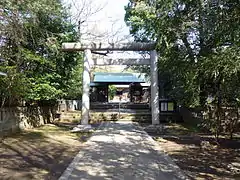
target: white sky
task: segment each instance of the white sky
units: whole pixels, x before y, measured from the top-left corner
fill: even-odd
[[[124,17],[125,13],[124,7],[128,4],[129,0],[63,0],[67,4],[72,6],[71,11],[73,19],[76,23],[79,20],[84,21],[81,26],[81,31],[83,35],[81,40],[92,39],[102,41],[114,42],[129,39],[129,30],[124,21]],[[98,9],[102,9],[97,12],[92,15],[90,15]],[[79,12],[83,12],[80,14],[79,16]]]
[[[81,38],[81,42],[96,42],[107,43],[126,42],[133,41],[129,33],[129,29],[126,25],[124,21],[125,12],[124,7],[128,4],[129,0],[63,0],[67,5],[71,5],[71,11],[73,22],[84,21],[81,26],[81,32],[82,36]],[[135,52],[115,52],[112,54],[108,54],[108,57],[115,58],[141,58],[142,56]],[[123,71],[126,66],[118,65],[113,65],[111,69],[115,72],[119,72]],[[98,9],[102,9],[96,13],[90,15]]]

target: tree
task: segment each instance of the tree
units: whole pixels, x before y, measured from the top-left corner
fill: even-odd
[[[116,86],[112,85],[109,85],[109,94],[110,100],[114,100],[113,99],[116,94],[117,90]]]
[[[239,98],[239,88],[237,87],[239,76],[240,66],[239,55],[239,29],[240,31],[239,0],[211,0],[203,1],[181,0],[171,0],[167,1],[159,0],[150,1],[144,0],[131,0],[126,8],[126,14],[125,18],[126,22],[130,27],[132,33],[136,41],[148,41],[153,40],[157,41],[157,49],[160,55],[159,60],[159,65],[160,79],[164,80],[167,74],[168,78],[168,90],[167,95],[176,99],[180,103],[187,106],[197,106],[208,107],[207,99],[210,97],[213,99],[212,104],[214,107],[213,123],[213,128],[217,138],[221,128],[222,120],[221,116],[222,110],[222,106],[227,106],[231,104]],[[229,85],[231,90],[225,90]]]
[[[20,2],[22,1],[5,0],[1,2],[0,10],[1,41],[1,56],[0,69],[9,75],[6,77],[0,77],[1,86],[1,95],[2,99],[1,104],[10,104],[14,100],[20,101],[20,99],[39,102],[50,102],[69,95],[69,88],[72,84],[74,71],[81,69],[81,56],[77,53],[64,53],[60,51],[61,43],[64,42],[77,40],[77,33],[74,26],[70,23],[68,11],[63,6],[59,0],[51,0],[47,1],[41,0]]]

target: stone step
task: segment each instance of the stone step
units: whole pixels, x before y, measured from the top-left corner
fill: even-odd
[[[90,109],[94,110],[97,109],[118,109],[120,105],[120,108],[125,109],[149,109],[149,105],[147,104],[140,103],[138,104],[122,103],[121,102],[119,106],[119,103],[104,103],[106,104],[100,103],[93,103],[90,105]]]
[[[133,117],[137,116],[135,117],[147,116],[151,116],[151,113],[147,112],[144,113],[144,112],[140,113],[120,113],[121,116],[128,116]],[[99,113],[93,112],[95,113],[90,113],[90,116],[106,116],[119,115],[119,113],[117,112],[110,113],[106,113],[98,112]],[[81,116],[81,114],[79,115],[63,114],[62,113],[60,117],[63,118],[63,117],[66,118],[80,118]]]
[[[106,109],[108,110],[104,109],[94,109],[96,110],[91,110],[90,113],[118,113],[118,112],[122,113],[137,114],[146,113],[150,113],[151,111],[147,109],[137,109],[139,110],[133,109]]]
[[[135,113],[124,113],[120,112],[120,115],[129,116],[147,116],[152,114],[149,112]],[[113,114],[117,114],[118,116],[119,112],[106,113],[98,112],[99,113],[95,112],[94,113],[90,113],[90,116],[92,116],[104,115],[108,116]]]
[[[61,114],[61,117],[81,117],[81,114],[75,114],[77,115],[71,114]]]
[[[147,119],[152,117],[150,116],[137,116],[139,117],[135,116],[120,116],[120,117],[117,115],[113,115],[111,116],[90,116],[91,119],[120,119],[118,118],[125,119]]]
[[[110,121],[124,121],[151,122],[151,112],[148,110],[150,109],[139,109],[135,110],[131,109],[120,109],[120,117],[119,114],[119,109],[112,109],[108,110],[104,109],[98,109],[96,110],[91,110],[90,113],[90,120],[91,122]],[[80,122],[81,118],[81,113],[80,111],[76,111],[74,112],[62,112],[60,116],[60,119],[63,120],[74,121],[79,120]]]
[[[100,112],[102,113],[97,112],[99,113],[94,112],[96,113],[91,113],[90,115],[90,119],[95,121],[96,120],[104,120],[108,121],[110,120],[114,121],[119,120],[138,121],[145,121],[151,119],[151,115],[148,111],[148,113],[121,113],[119,114],[118,112],[104,113]]]
[[[91,118],[90,121],[91,123],[105,121],[129,121],[136,122],[147,123],[151,123],[151,117],[141,118],[123,118],[125,117],[121,118],[116,117],[114,118]]]
[[[66,115],[79,116],[81,115],[81,111],[75,111],[77,112],[72,111],[70,112],[60,112],[61,115]]]

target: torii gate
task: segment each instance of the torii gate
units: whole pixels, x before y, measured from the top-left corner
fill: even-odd
[[[62,43],[62,51],[84,51],[84,59],[83,82],[82,106],[82,116],[81,125],[88,125],[89,119],[90,100],[89,96],[90,84],[90,69],[91,65],[110,65],[108,64],[115,65],[126,65],[133,64],[137,65],[150,64],[151,72],[151,104],[152,124],[160,124],[159,117],[159,103],[158,82],[158,78],[157,57],[157,53],[155,49],[155,43],[142,43],[132,42],[134,43],[112,44],[92,43],[88,44],[74,43]],[[150,51],[150,59],[111,59],[107,59],[101,60],[101,59],[93,61],[92,58],[91,51]]]

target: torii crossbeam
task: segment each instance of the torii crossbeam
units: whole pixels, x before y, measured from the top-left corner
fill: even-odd
[[[92,43],[86,44],[76,43],[62,43],[62,51],[84,51],[84,62],[83,79],[83,83],[82,106],[82,117],[81,124],[86,126],[89,122],[89,118],[90,100],[89,96],[90,84],[90,66],[94,64],[92,58],[91,51],[150,51],[150,60],[146,61],[141,60],[142,63],[139,63],[139,59],[124,59],[126,60],[121,59],[122,62],[126,63],[140,65],[149,62],[151,70],[151,108],[152,120],[152,124],[160,124],[159,117],[159,103],[158,82],[158,78],[157,57],[157,53],[155,49],[155,43],[142,43],[136,42],[119,44],[107,43],[109,44],[97,43]],[[101,63],[107,64],[105,61]],[[122,64],[121,63],[116,63],[117,65]],[[115,62],[112,59],[111,62]],[[128,62],[131,61],[133,62]]]

